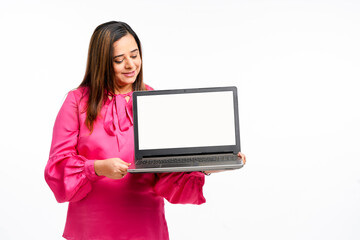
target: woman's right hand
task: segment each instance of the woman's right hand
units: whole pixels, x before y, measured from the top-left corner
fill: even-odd
[[[95,172],[98,176],[104,176],[113,179],[121,179],[127,174],[127,170],[130,165],[130,163],[125,162],[119,158],[108,158],[110,159],[100,160],[95,160],[94,164]]]

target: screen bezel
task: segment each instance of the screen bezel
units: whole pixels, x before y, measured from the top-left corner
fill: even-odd
[[[164,156],[187,155],[195,154],[228,153],[232,152],[232,153],[236,154],[241,151],[240,142],[239,115],[238,114],[238,102],[237,89],[235,86],[228,87],[198,88],[184,89],[162,90],[144,91],[135,91],[133,94],[133,111],[134,133],[134,137],[135,159],[138,160],[142,159],[144,157],[159,157]],[[137,97],[140,96],[156,95],[177,94],[195,93],[212,92],[220,92],[222,91],[232,91],[233,93],[234,116],[235,132],[235,138],[236,142],[235,145],[200,147],[178,148],[157,149],[153,149],[139,150],[138,124],[137,105]]]

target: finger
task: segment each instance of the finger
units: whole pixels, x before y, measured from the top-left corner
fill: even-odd
[[[124,174],[122,175],[127,174],[127,168],[120,168],[119,171],[119,173]]]
[[[126,162],[122,160],[121,161],[120,163],[125,165],[130,166],[132,164],[127,162]]]
[[[243,153],[239,152],[238,155],[238,156],[242,158],[243,162],[244,165],[246,162],[246,157]]]
[[[121,162],[117,162],[115,166],[115,168],[119,171],[123,172],[127,172],[128,167],[129,169],[129,164],[126,164]]]
[[[128,173],[124,173],[124,175],[123,173],[121,178],[124,178],[127,174]]]
[[[119,158],[117,158],[119,163],[124,164],[128,166],[132,165],[131,164],[131,163],[126,162]]]
[[[118,180],[124,178],[126,174],[117,174],[117,175],[113,177],[113,179],[117,179]]]
[[[217,173],[226,171],[228,170],[211,170],[207,171],[203,171],[208,174],[211,173],[209,174],[213,173]]]
[[[118,172],[115,174],[115,178],[117,179],[121,179],[124,178],[127,174],[127,172],[126,172],[120,171],[122,172]]]

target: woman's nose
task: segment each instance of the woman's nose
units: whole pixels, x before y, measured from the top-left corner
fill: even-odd
[[[130,69],[134,67],[134,61],[133,63],[132,59],[127,59],[125,65],[126,68]]]

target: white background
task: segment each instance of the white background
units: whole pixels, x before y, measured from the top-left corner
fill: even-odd
[[[204,192],[208,203],[201,206],[177,205],[165,205],[171,239],[360,239],[360,113],[359,109],[360,43],[360,2],[355,0],[241,1],[159,1],[6,1],[0,0],[0,101],[1,105],[0,132],[1,161],[0,170],[0,239],[61,239],[68,204],[58,204],[44,180],[43,171],[47,161],[54,120],[66,93],[80,84],[84,73],[89,39],[96,26],[108,20],[121,20],[130,24],[142,40],[145,82],[157,89],[222,86],[235,85],[239,90],[239,105],[242,151],[247,155],[248,163],[242,170],[216,174],[206,178]]]

